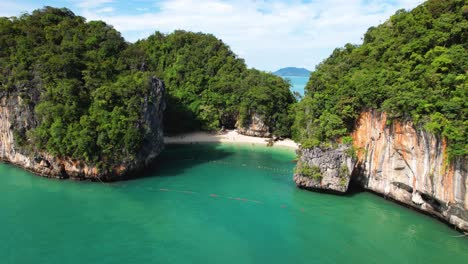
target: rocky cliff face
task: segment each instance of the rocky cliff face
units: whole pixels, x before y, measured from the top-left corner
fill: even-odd
[[[391,126],[386,125],[387,119],[385,113],[371,112],[364,112],[360,117],[356,128],[352,136],[359,160],[358,168],[361,172],[357,180],[366,188],[442,218],[464,230],[468,230],[468,198],[467,189],[468,185],[467,166],[468,162],[467,157],[458,158],[449,163],[445,157],[446,149],[446,144],[444,140],[422,130],[415,128],[412,122],[393,122]]]
[[[388,126],[386,114],[372,111],[362,113],[352,135],[358,161],[354,167],[353,179],[365,188],[405,204],[443,219],[461,229],[468,231],[468,196],[467,192],[468,186],[468,157],[459,157],[448,163],[445,156],[446,150],[446,141],[420,129],[416,129],[412,122],[394,122]],[[305,160],[310,160],[309,156],[304,156]]]
[[[90,164],[83,161],[73,159],[66,157],[56,157],[48,153],[36,150],[30,143],[25,141],[25,132],[37,126],[38,122],[34,110],[34,102],[25,102],[17,92],[0,95],[0,159],[14,164],[42,176],[58,178],[66,178],[112,180],[123,177],[148,165],[163,150],[163,140],[162,119],[163,111],[165,107],[164,97],[165,89],[163,82],[156,78],[150,78],[151,86],[150,93],[144,98],[144,102],[141,107],[142,111],[142,117],[140,121],[140,125],[147,128],[149,132],[144,139],[143,146],[133,161],[124,161],[120,164],[114,166],[109,170],[99,170],[95,164]]]
[[[298,150],[299,157],[297,168],[294,176],[294,180],[299,187],[308,189],[319,190],[328,190],[343,193],[347,191],[353,169],[357,161],[348,154],[350,146],[346,145],[341,145],[336,148],[327,148],[323,149],[319,148],[307,149],[302,149]]]
[[[247,126],[243,126],[239,124],[236,125],[239,133],[245,135],[249,136],[262,137],[271,137],[270,128],[266,125],[261,117],[256,113],[255,113],[253,114],[252,114]]]

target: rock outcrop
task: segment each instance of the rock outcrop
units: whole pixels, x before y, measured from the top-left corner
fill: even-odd
[[[416,129],[412,122],[394,122],[388,127],[386,113],[371,112],[362,112],[353,135],[354,146],[357,150],[359,175],[357,179],[365,188],[381,194],[421,210],[437,216],[464,230],[468,230],[468,179],[467,175],[468,165],[468,157],[459,157],[448,163],[446,155],[446,141],[420,129]]]
[[[394,121],[388,126],[386,114],[372,111],[362,113],[352,134],[354,147],[357,157],[357,162],[354,167],[352,180],[369,190],[440,218],[462,230],[468,231],[468,172],[468,157],[458,157],[449,162],[446,156],[446,144],[445,140],[421,129],[417,129],[411,121]],[[309,152],[302,150],[301,160],[313,161],[322,159],[310,157]],[[325,157],[332,156],[333,149],[320,154]],[[320,160],[327,164],[327,158]],[[329,166],[320,164],[320,168]],[[298,186],[302,186],[300,180]],[[334,191],[337,188],[329,188]],[[335,162],[330,163],[334,166]]]
[[[150,78],[151,86],[150,93],[144,98],[144,102],[141,107],[142,114],[139,124],[148,130],[144,139],[143,146],[139,151],[134,160],[124,161],[106,170],[98,169],[97,165],[65,157],[60,157],[54,156],[46,152],[37,150],[29,142],[25,142],[25,133],[39,124],[35,114],[34,109],[35,102],[25,102],[22,98],[19,92],[7,93],[0,95],[0,158],[2,161],[9,162],[39,175],[48,177],[63,178],[113,180],[127,176],[131,173],[148,165],[163,150],[163,134],[162,125],[163,111],[165,107],[164,94],[165,96],[165,87],[163,82],[156,78]]]
[[[294,180],[298,187],[309,189],[334,191],[343,193],[347,191],[351,176],[350,177],[356,162],[349,153],[350,147],[349,145],[341,145],[336,148],[327,148],[323,149],[318,147],[311,149],[299,149],[298,154],[300,157],[294,177]]]
[[[243,126],[239,124],[237,124],[237,129],[239,133],[245,135],[249,136],[262,137],[271,137],[270,128],[266,125],[261,117],[256,113],[254,113],[248,121],[246,126]]]

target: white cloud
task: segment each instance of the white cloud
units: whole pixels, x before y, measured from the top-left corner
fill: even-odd
[[[420,1],[416,0],[397,0],[397,4],[391,5],[385,1],[373,0],[364,2],[360,0],[319,0],[309,3],[298,1],[287,3],[276,1],[271,2],[242,0],[238,1],[206,0],[172,0],[159,3],[159,12],[155,13],[148,12],[138,15],[101,16],[90,12],[85,16],[95,19],[101,19],[113,25],[123,33],[139,31],[148,33],[158,30],[165,32],[170,32],[176,29],[182,29],[212,33],[230,45],[234,51],[246,59],[249,66],[270,70],[286,66],[303,66],[312,68],[327,56],[335,48],[343,45],[348,42],[359,43],[367,28],[383,22],[399,8],[414,8]],[[140,34],[131,34],[135,37]]]
[[[238,0],[234,1],[224,0],[140,0],[129,5],[134,5],[133,13],[120,7],[119,1],[107,0],[71,0],[79,7],[77,13],[84,16],[89,20],[102,20],[112,25],[130,41],[146,37],[156,30],[168,33],[178,29],[183,29],[198,32],[212,33],[230,46],[236,54],[244,58],[249,66],[265,70],[275,70],[280,67],[291,66],[306,67],[310,69],[329,55],[334,48],[342,46],[347,42],[359,43],[367,28],[383,22],[397,10],[401,8],[409,9],[415,7],[422,0],[314,0],[309,3],[299,0]]]
[[[114,1],[112,0],[77,0],[76,3],[77,6],[81,8],[87,8],[85,9],[91,8],[95,8],[103,5],[104,4],[111,3]]]
[[[94,12],[99,13],[111,13],[115,11],[116,10],[112,7],[106,7],[98,9]]]

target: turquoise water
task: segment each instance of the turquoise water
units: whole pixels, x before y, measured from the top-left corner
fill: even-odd
[[[290,80],[292,85],[291,90],[291,91],[296,92],[297,92],[303,96],[304,96],[304,93],[305,87],[309,79],[309,77],[291,76],[281,76],[285,79],[286,79]]]
[[[0,164],[0,263],[7,263],[395,263],[468,263],[468,239],[456,237],[460,234],[434,219],[387,201],[370,193],[358,193],[347,197],[309,192],[296,188],[291,178],[294,155],[293,151],[246,145],[213,145],[169,146],[159,160],[158,169],[146,173],[145,178],[108,184],[52,180],[35,176],[9,165]]]

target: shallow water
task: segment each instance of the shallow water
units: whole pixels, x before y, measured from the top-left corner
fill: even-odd
[[[468,263],[468,239],[455,236],[461,235],[435,219],[415,212],[369,193],[360,193],[349,196],[339,196],[309,192],[296,188],[291,178],[294,154],[291,150],[245,145],[202,145],[169,146],[159,160],[158,169],[146,173],[145,178],[108,184],[52,180],[35,176],[9,165],[0,164],[0,263],[7,263]]]

